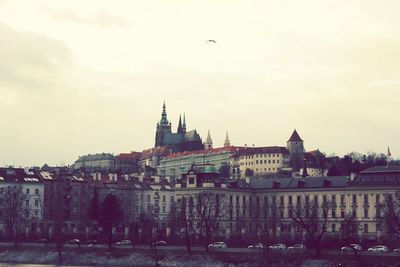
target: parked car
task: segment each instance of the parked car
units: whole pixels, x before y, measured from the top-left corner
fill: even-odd
[[[397,248],[392,251],[395,252],[400,253],[400,248]]]
[[[80,240],[78,239],[72,239],[70,240],[69,240],[65,243],[68,244],[80,244]]]
[[[115,246],[128,246],[132,245],[132,241],[128,240],[122,240],[120,241],[115,243]]]
[[[87,242],[86,242],[90,248],[91,247],[98,245],[97,244],[97,240],[87,240]]]
[[[167,245],[167,242],[162,240],[158,240],[154,242],[152,242],[152,245],[163,246]]]
[[[224,242],[215,242],[213,243],[208,245],[209,248],[227,248],[227,244]]]
[[[286,248],[289,250],[305,250],[306,248],[306,246],[302,244],[295,244]]]
[[[284,244],[280,244],[280,243],[278,244],[274,244],[268,247],[271,249],[276,250],[282,250],[286,249],[286,245]]]
[[[253,244],[248,246],[249,249],[263,249],[264,247],[265,246],[261,243],[255,243]]]
[[[343,252],[357,250],[357,251],[361,251],[362,249],[362,248],[360,244],[349,244],[351,245],[341,247],[341,251]]]
[[[368,251],[375,252],[388,252],[389,250],[387,246],[383,245],[378,245],[374,246],[370,248],[368,248]]]

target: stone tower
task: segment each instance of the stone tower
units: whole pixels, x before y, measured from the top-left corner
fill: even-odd
[[[224,147],[230,146],[230,142],[228,134],[228,131],[226,131],[226,137],[224,143]]]
[[[295,129],[287,142],[287,149],[289,150],[289,154],[290,164],[294,171],[298,171],[299,170],[303,167],[304,149],[303,141],[300,137],[298,133]]]
[[[204,144],[204,149],[208,150],[209,149],[213,149],[213,143],[210,135],[210,131],[208,130],[207,138],[205,143]]]
[[[163,146],[162,145],[163,138],[166,133],[171,133],[171,123],[168,121],[167,116],[165,101],[164,100],[163,107],[160,123],[157,123],[156,135],[155,140],[155,147],[159,146]]]

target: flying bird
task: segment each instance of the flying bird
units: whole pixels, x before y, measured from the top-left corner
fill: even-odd
[[[214,40],[210,39],[211,40],[206,40],[206,43],[216,43],[214,44],[218,43]]]

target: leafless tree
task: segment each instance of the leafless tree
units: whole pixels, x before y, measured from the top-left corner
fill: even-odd
[[[263,219],[260,220],[262,223],[258,233],[260,240],[263,245],[263,253],[264,261],[266,266],[271,266],[270,253],[269,246],[276,240],[277,232],[277,228],[281,221],[279,214],[277,205],[272,198],[267,197],[264,199],[263,210]]]
[[[353,252],[356,259],[357,261],[358,259],[358,252],[356,248],[350,245],[358,238],[358,234],[359,222],[351,215],[349,214],[342,220],[340,230],[341,237],[342,237],[346,246],[350,248]]]
[[[301,202],[295,206],[291,208],[291,219],[299,228],[305,232],[310,243],[315,248],[316,252],[316,257],[319,258],[321,257],[321,241],[327,230],[328,211],[333,207],[329,201],[325,201],[320,205],[315,201],[308,201],[305,195]]]
[[[212,240],[215,234],[219,232],[221,224],[226,218],[226,210],[223,195],[215,193],[209,192],[203,192],[196,195],[195,194],[195,198],[189,198],[188,208],[189,216],[192,220],[192,225],[191,229],[199,238],[204,240],[205,249],[208,251],[208,245]]]
[[[391,194],[387,194],[384,201],[382,209],[383,209],[383,219],[384,225],[388,234],[395,235],[399,237],[400,235],[400,194],[398,193],[397,193],[393,195]]]
[[[188,253],[191,253],[191,227],[193,223],[193,219],[192,215],[187,211],[186,198],[181,198],[183,199],[179,199],[178,203],[172,203],[171,210],[169,214],[169,225],[171,230],[175,235],[179,235],[184,234],[185,242]]]
[[[14,245],[17,246],[18,244],[18,229],[22,226],[23,222],[27,220],[30,216],[30,211],[29,200],[28,195],[24,194],[23,189],[21,185],[17,185],[13,186],[10,186],[4,190],[4,193],[0,195],[0,199],[2,212],[2,218],[5,225],[6,230],[10,238],[14,239]]]

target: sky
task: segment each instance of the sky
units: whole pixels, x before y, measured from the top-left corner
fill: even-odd
[[[161,118],[162,102],[166,101],[168,118],[176,130],[179,115],[185,113],[188,130],[196,129],[205,141],[208,129],[216,147],[222,147],[227,130],[232,145],[284,146],[295,127],[303,139],[306,150],[319,149],[328,154],[343,155],[352,151],[386,153],[388,145],[394,158],[400,157],[400,18],[400,0],[377,1],[363,0],[339,1],[335,0],[315,1],[306,0],[202,1],[171,0],[167,1],[106,0],[40,0],[34,1],[0,0],[0,166],[11,165],[15,166],[70,165],[81,155],[107,152],[116,154],[147,149],[154,146],[156,122]],[[211,39],[217,43],[206,42]]]

